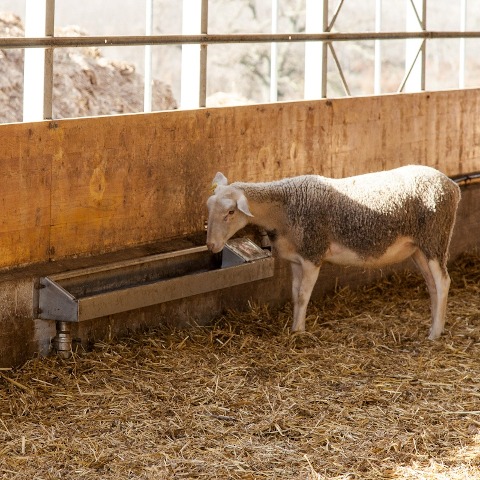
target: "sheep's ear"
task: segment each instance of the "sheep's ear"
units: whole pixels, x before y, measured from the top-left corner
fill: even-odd
[[[253,214],[250,212],[247,200],[245,196],[243,195],[238,199],[237,204],[237,206],[238,210],[248,216],[253,217]]]
[[[220,172],[217,172],[213,180],[212,185],[213,186],[214,185],[215,187],[221,185],[221,186],[225,186],[228,185],[228,181],[226,177]]]

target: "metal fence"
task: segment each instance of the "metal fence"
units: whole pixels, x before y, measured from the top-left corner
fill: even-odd
[[[432,31],[427,29],[427,0],[405,0],[406,27],[404,31],[382,32],[382,0],[375,0],[375,31],[346,33],[335,31],[336,21],[346,1],[340,0],[335,9],[329,9],[329,0],[305,0],[305,32],[277,33],[278,4],[282,0],[270,0],[272,4],[271,33],[253,34],[208,34],[209,0],[183,0],[183,22],[182,35],[153,35],[153,0],[145,0],[146,18],[145,36],[108,36],[60,37],[54,35],[55,0],[26,0],[25,38],[0,38],[0,49],[18,48],[25,49],[23,116],[24,122],[52,118],[52,91],[54,60],[53,49],[73,47],[145,46],[145,69],[144,112],[151,111],[152,94],[151,90],[152,78],[151,47],[155,45],[182,45],[181,108],[197,108],[206,106],[207,64],[208,47],[217,44],[232,44],[259,43],[271,45],[270,73],[270,101],[277,101],[277,46],[282,43],[304,42],[305,49],[304,99],[327,98],[328,62],[333,62],[346,95],[352,95],[334,46],[341,42],[374,41],[374,94],[381,94],[382,43],[387,40],[401,40],[405,42],[405,71],[397,91],[420,91],[425,89],[426,49],[428,41],[436,39],[459,39],[459,68],[458,87],[464,88],[465,54],[465,39],[480,39],[480,31],[466,31],[467,0],[462,0],[458,3],[460,23],[458,31]]]

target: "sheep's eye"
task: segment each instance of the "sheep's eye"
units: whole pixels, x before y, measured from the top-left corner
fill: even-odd
[[[230,215],[233,215],[235,212],[235,210],[231,210],[227,213]]]

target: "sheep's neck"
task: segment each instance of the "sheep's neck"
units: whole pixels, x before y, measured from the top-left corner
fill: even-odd
[[[284,230],[280,227],[285,223],[284,218],[284,210],[280,208],[280,205],[275,203],[248,199],[248,202],[250,210],[253,215],[250,220],[250,222],[268,231],[279,230]]]

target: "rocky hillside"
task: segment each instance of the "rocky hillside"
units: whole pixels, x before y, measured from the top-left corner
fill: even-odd
[[[104,59],[97,48],[67,48],[55,50],[54,70],[53,113],[54,118],[65,118],[137,112],[143,111],[143,76],[138,74],[131,64]],[[22,121],[22,110],[24,53],[22,49],[0,49],[0,123]],[[172,93],[170,86],[158,80],[153,80],[153,110],[165,110],[176,109],[178,105]],[[12,14],[0,13],[0,37],[24,37],[24,28],[19,17]],[[60,29],[55,33],[60,36],[87,35],[76,26],[64,29]]]

